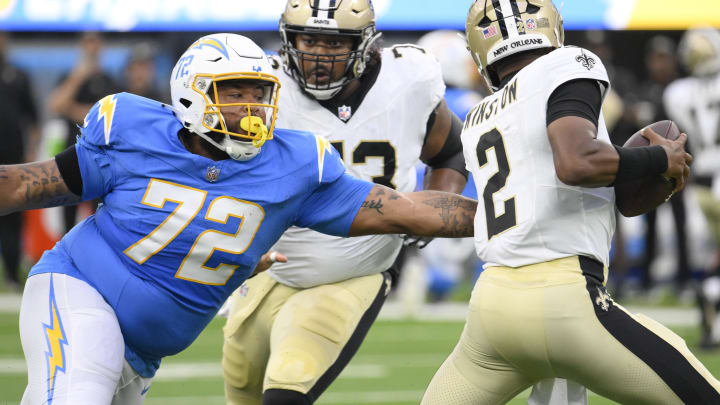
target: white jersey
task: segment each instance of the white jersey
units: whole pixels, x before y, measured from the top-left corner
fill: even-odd
[[[695,176],[720,177],[720,74],[708,77],[689,77],[675,81],[666,89],[663,98],[665,109],[669,117],[678,124],[680,129],[688,134],[688,145],[694,157],[692,171]]]
[[[475,221],[475,242],[478,256],[489,265],[517,267],[575,255],[585,255],[608,265],[610,244],[615,229],[614,192],[613,188],[585,188],[566,185],[557,178],[546,125],[547,101],[554,90],[565,82],[585,78],[598,80],[603,83],[605,93],[609,87],[607,73],[599,58],[585,49],[565,46],[539,58],[518,72],[508,84],[473,108],[467,116],[462,136],[463,149],[468,170],[472,172],[479,197],[479,203]],[[600,118],[597,139],[610,143],[604,120]]]
[[[383,50],[381,67],[376,81],[356,111],[341,107],[336,111],[330,111],[303,92],[296,82],[279,67],[274,73],[280,78],[282,86],[279,101],[277,127],[311,131],[326,138],[340,151],[348,172],[356,177],[392,187],[403,192],[414,190],[416,183],[416,168],[426,134],[426,125],[432,111],[442,99],[445,89],[440,68],[436,60],[414,45],[399,45]],[[307,229],[293,227],[288,230],[273,248],[289,257],[288,263],[276,263],[269,272],[272,277],[281,283],[295,287],[306,288],[385,271],[392,265],[402,245],[402,238],[398,235],[377,235],[348,238],[333,237]]]

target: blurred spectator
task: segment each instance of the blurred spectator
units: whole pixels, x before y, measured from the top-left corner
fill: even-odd
[[[702,317],[703,336],[701,343],[703,347],[714,347],[720,344],[720,319],[716,315],[720,299],[720,276],[718,269],[720,262],[717,255],[720,245],[720,140],[718,136],[720,132],[720,32],[711,28],[695,28],[687,31],[682,39],[678,50],[678,54],[682,63],[691,76],[674,82],[666,89],[663,99],[668,114],[692,140],[688,145],[694,157],[693,166],[693,189],[714,238],[716,250],[715,260],[711,265],[712,276],[704,281],[700,290],[699,300]]]
[[[0,127],[1,129],[0,164],[16,164],[34,160],[33,153],[38,143],[37,113],[28,76],[22,71],[11,65],[6,57],[6,50],[9,39],[6,33],[0,31]],[[4,264],[5,274],[5,283],[12,289],[19,291],[24,277],[20,277],[19,272],[21,249],[20,245],[23,213],[14,213],[4,216],[0,216],[0,250]]]
[[[124,91],[125,91],[151,99],[163,102],[169,101],[168,97],[158,90],[155,74],[155,61],[154,63],[155,53],[153,48],[148,42],[143,42],[133,47],[129,60],[125,69],[125,76]]]
[[[645,80],[641,82],[638,92],[639,100],[633,107],[638,129],[658,121],[668,119],[662,100],[663,94],[667,86],[677,78],[677,60],[675,54],[675,44],[671,39],[661,36],[656,36],[649,41],[645,57],[645,64],[648,74]],[[685,291],[691,275],[688,259],[686,223],[686,210],[682,190],[670,199],[676,232],[677,252],[675,287],[678,293]],[[641,287],[647,291],[652,287],[651,265],[657,254],[657,213],[655,209],[646,215],[646,222],[647,226],[646,235],[645,253],[641,266]]]
[[[61,79],[58,85],[49,96],[49,110],[65,120],[67,129],[65,148],[75,144],[75,139],[78,134],[77,126],[82,124],[85,116],[95,102],[107,95],[118,92],[118,87],[110,76],[102,71],[99,60],[103,45],[101,35],[95,32],[87,32],[82,34],[80,41],[81,52],[80,57],[73,69]],[[63,208],[64,216],[65,232],[69,231],[76,223],[77,206],[68,206]]]
[[[489,89],[477,70],[477,66],[470,56],[463,34],[458,31],[446,30],[439,30],[427,33],[418,40],[417,44],[436,57],[441,66],[444,81],[446,85],[445,99],[450,109],[464,120],[467,113],[473,107],[485,96],[491,94]]]

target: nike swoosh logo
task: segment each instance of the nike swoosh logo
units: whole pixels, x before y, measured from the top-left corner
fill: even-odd
[[[141,396],[145,395],[148,391],[150,387],[150,386],[146,387],[141,391]]]

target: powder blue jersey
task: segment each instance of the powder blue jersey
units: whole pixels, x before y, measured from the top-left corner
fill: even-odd
[[[250,275],[260,258],[291,225],[311,228],[328,234],[346,236],[357,211],[373,185],[347,175],[337,153],[324,139],[307,132],[278,129],[255,158],[244,162],[230,160],[216,161],[188,152],[178,139],[181,124],[168,107],[158,102],[125,93],[105,97],[93,107],[87,116],[76,148],[83,184],[82,199],[100,198],[102,202],[95,214],[73,228],[33,269],[31,273],[61,272],[82,279],[97,289],[115,310],[126,344],[126,358],[139,374],[148,377],[155,373],[161,357],[178,353],[189,345],[212,318],[226,298]]]

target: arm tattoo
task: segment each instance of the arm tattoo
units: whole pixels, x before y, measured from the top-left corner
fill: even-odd
[[[384,214],[381,209],[383,208],[382,200],[381,198],[377,200],[367,200],[362,203],[361,208],[365,208],[374,209],[381,215],[385,215]]]
[[[390,201],[395,200],[400,198],[400,194],[396,191],[392,189],[382,186],[378,186],[376,185],[371,191],[364,202],[363,202],[360,209],[372,209],[376,211],[379,215],[384,215],[384,212],[382,210],[384,207],[382,196],[388,195],[388,198]]]
[[[477,202],[459,196],[437,193],[432,193],[431,197],[423,201],[424,204],[434,208],[440,217],[443,224],[440,233],[435,236],[454,237],[459,237],[472,235],[474,228],[474,218],[477,207]]]
[[[70,191],[61,176],[54,160],[0,167],[0,192],[18,196],[13,202],[14,206],[0,206],[0,212],[7,210],[11,211],[27,209],[45,208],[76,203],[81,201],[81,198]]]

